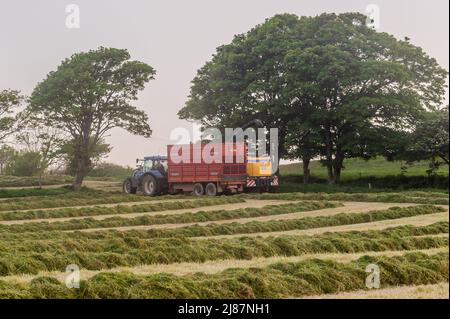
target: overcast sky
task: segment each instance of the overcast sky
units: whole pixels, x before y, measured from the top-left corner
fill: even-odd
[[[234,35],[245,32],[257,24],[278,13],[291,13],[310,16],[326,12],[345,12],[354,11],[365,12],[368,4],[377,4],[380,10],[379,20],[380,30],[402,38],[407,35],[414,44],[422,47],[427,53],[436,58],[443,68],[449,69],[449,0],[309,0],[171,0],[38,0],[0,0],[0,89],[8,88],[21,90],[24,94],[30,94],[37,82],[45,78],[46,74],[57,67],[62,60],[75,52],[84,51],[102,46],[128,49],[133,59],[148,63],[157,70],[156,79],[150,82],[135,104],[148,112],[154,135],[150,140],[134,136],[120,130],[113,130],[107,140],[114,147],[107,161],[134,166],[135,157],[164,153],[171,129],[178,127],[190,127],[189,123],[179,120],[176,114],[186,101],[191,81],[200,67],[210,58],[217,46],[231,42]],[[70,29],[66,27],[66,7],[70,4],[77,4],[80,9],[80,29]]]

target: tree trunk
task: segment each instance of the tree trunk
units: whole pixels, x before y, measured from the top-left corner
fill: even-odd
[[[75,176],[74,182],[73,182],[72,186],[74,191],[77,191],[81,189],[83,181],[85,177],[89,171],[90,165],[90,160],[87,156],[83,155],[79,155],[76,161]]]
[[[343,167],[344,155],[340,153],[337,153],[336,156],[334,163],[334,174],[333,179],[335,184],[339,184],[340,183],[342,167]]]
[[[72,187],[74,191],[79,191],[81,189],[82,185],[82,184],[84,177],[82,173],[77,171],[75,177]]]
[[[310,163],[310,158],[306,156],[305,155],[302,159],[303,163],[303,182],[304,184],[308,184],[309,183],[310,175],[309,165]]]
[[[42,173],[40,172],[39,171],[38,180],[39,189],[42,189]]]
[[[332,144],[330,127],[327,127],[326,130],[325,134],[326,152],[326,164],[328,176],[328,182],[329,184],[333,184],[335,183],[334,179],[333,168],[332,147]]]

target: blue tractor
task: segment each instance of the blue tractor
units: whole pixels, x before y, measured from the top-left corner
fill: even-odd
[[[136,164],[142,163],[135,169],[130,177],[126,178],[123,184],[123,193],[136,194],[137,191],[141,191],[146,195],[153,196],[168,192],[167,171],[167,156],[149,156],[142,159],[137,159]]]

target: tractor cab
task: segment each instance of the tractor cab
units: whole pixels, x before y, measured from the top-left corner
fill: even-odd
[[[145,157],[142,159],[136,159],[136,164],[137,166],[135,171],[134,172],[133,176],[140,176],[146,173],[149,173],[154,170],[157,170],[165,174],[167,171],[167,157],[157,155],[159,156],[149,156]]]
[[[137,164],[140,161],[144,162],[143,163],[142,167],[143,173],[147,173],[152,171],[153,170],[159,170],[160,172],[165,174],[167,171],[167,157],[165,156],[149,156],[143,158],[145,159],[141,160],[137,159]]]

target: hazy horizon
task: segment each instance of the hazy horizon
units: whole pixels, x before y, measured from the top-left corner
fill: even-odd
[[[367,5],[376,4],[380,9],[380,31],[392,34],[398,38],[410,37],[412,43],[421,47],[443,67],[449,70],[449,2],[444,0],[422,1],[400,0],[367,1],[353,0],[337,1],[327,0],[305,1],[282,0],[218,1],[205,0],[179,1],[155,1],[83,0],[61,1],[56,0],[26,1],[22,0],[12,1],[0,0],[0,32],[3,43],[0,53],[0,90],[8,88],[20,90],[25,94],[29,95],[37,83],[42,80],[66,58],[76,52],[85,51],[103,46],[129,49],[132,59],[150,64],[157,72],[155,79],[148,84],[134,104],[149,114],[153,135],[150,139],[134,136],[122,130],[114,129],[106,140],[114,147],[106,161],[133,167],[136,157],[164,153],[171,129],[178,127],[190,128],[190,123],[178,119],[177,112],[184,104],[189,93],[190,83],[199,68],[209,60],[217,47],[230,42],[236,34],[244,33],[267,18],[280,13],[290,13],[309,16],[329,12],[339,13],[353,11],[365,13]],[[80,29],[68,29],[65,24],[67,14],[64,8],[72,3],[80,7]]]

